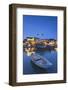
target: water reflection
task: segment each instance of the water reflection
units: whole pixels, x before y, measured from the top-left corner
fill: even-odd
[[[23,74],[35,74],[48,73],[57,73],[57,52],[54,48],[54,50],[45,50],[41,51],[37,50],[36,49],[32,47],[33,48],[24,48],[23,62],[24,63],[23,66]],[[49,68],[45,70],[46,69],[41,69],[32,63],[31,58],[31,56],[34,52],[36,55],[36,53],[46,58],[53,64],[52,67]]]
[[[26,52],[27,56],[31,56],[34,52],[35,54],[35,48],[25,48],[24,51]]]

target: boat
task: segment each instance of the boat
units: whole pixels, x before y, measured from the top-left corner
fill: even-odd
[[[48,68],[52,66],[52,63],[45,58],[38,54],[35,53],[31,55],[31,59],[32,63],[39,67],[40,68],[44,69]]]

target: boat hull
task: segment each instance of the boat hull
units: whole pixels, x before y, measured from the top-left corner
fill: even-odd
[[[50,62],[46,59],[45,59],[41,56],[40,55],[36,55],[36,59],[34,54],[33,56],[32,54],[32,60],[31,60],[33,64],[34,64],[38,67],[44,69],[51,67],[52,63]]]

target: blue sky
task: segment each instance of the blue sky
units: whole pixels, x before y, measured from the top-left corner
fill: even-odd
[[[24,14],[23,19],[24,25],[23,23],[24,27],[23,25],[24,38],[29,37],[37,37],[43,39],[57,39],[57,17],[55,16],[37,16],[29,15],[25,15]]]

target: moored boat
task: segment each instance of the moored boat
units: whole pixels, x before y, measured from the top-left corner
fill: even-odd
[[[31,55],[32,61],[31,59],[32,63],[33,63],[40,68],[44,69],[48,68],[53,64],[45,58],[39,55],[40,54],[35,54],[35,53]]]

